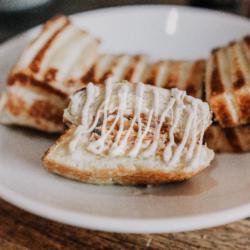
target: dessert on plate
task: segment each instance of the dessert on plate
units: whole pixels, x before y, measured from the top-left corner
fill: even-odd
[[[71,97],[71,101],[64,113],[64,120],[69,128],[49,149],[43,158],[44,166],[50,171],[66,177],[89,183],[102,184],[116,183],[121,184],[157,184],[188,179],[207,167],[215,155],[203,142],[204,133],[211,122],[211,114],[208,104],[199,99],[186,95],[186,92],[174,88],[170,90],[148,85],[142,83],[114,82],[108,80],[105,85],[96,85],[89,83],[85,89],[77,92]]]

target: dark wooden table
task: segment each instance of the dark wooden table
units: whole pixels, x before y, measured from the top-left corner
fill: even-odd
[[[215,228],[184,233],[147,235],[123,234],[107,233],[81,229],[53,222],[36,216],[15,207],[0,199],[0,250],[17,249],[118,249],[250,249],[250,220],[247,219],[227,225]],[[182,0],[155,0],[157,1],[145,0],[83,0],[54,0],[54,3],[48,8],[35,10],[30,13],[20,14],[16,14],[0,15],[0,42],[3,41],[17,33],[42,22],[57,13],[63,13],[68,14],[101,7],[105,7],[113,5],[153,3],[161,3],[187,4],[196,1]],[[249,13],[244,6],[242,13]],[[240,12],[239,7],[236,11]]]
[[[166,234],[149,234],[145,235],[108,233],[82,229],[65,225],[47,220],[31,214],[15,207],[0,199],[0,250],[25,249],[51,249],[55,250],[60,249],[125,249],[172,249],[176,250],[181,249],[189,250],[196,249],[221,249],[219,250],[228,249],[236,250],[245,249],[250,249],[250,220],[244,220],[219,227],[203,230],[184,233]]]

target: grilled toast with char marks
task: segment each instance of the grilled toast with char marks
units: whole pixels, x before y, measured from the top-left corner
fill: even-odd
[[[250,36],[247,36],[240,40],[241,41],[232,42],[227,46],[219,48],[213,50],[207,62],[206,71],[205,83],[206,95],[206,99],[215,115],[216,120],[220,125],[222,127],[234,127],[250,123]]]
[[[209,148],[213,149],[216,152],[228,152],[232,153],[249,152],[250,150],[250,125],[246,125],[240,126],[233,128],[223,128],[218,125],[219,124],[213,123],[207,130],[205,134],[205,140]]]
[[[14,124],[31,127],[47,132],[62,132],[64,127],[62,121],[63,110],[68,105],[68,96],[78,89],[84,87],[84,83],[80,79],[89,69],[96,60],[99,40],[94,37],[90,34],[74,25],[67,17],[60,16],[47,21],[38,35],[26,48],[18,61],[11,71],[8,80],[7,92],[1,94],[0,107],[0,122],[6,124]]]

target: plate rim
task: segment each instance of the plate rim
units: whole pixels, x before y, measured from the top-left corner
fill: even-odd
[[[163,219],[165,218],[151,219],[144,219],[114,218],[106,216],[91,215],[87,213],[82,213],[72,212],[51,206],[45,205],[41,202],[37,202],[24,196],[12,191],[0,184],[0,196],[6,201],[24,210],[36,215],[56,222],[88,229],[110,232],[125,233],[141,233],[145,234],[150,233],[176,233],[203,229],[223,225],[238,220],[246,218],[250,215],[250,203],[237,207],[216,212],[196,215],[194,216],[182,216]],[[148,227],[149,223],[151,227]]]
[[[144,219],[114,218],[106,216],[91,215],[87,213],[79,213],[66,210],[47,205],[41,202],[33,200],[11,190],[11,189],[0,183],[0,197],[6,201],[18,207],[34,214],[57,222],[79,227],[110,232],[129,233],[171,233],[196,230],[217,226],[232,222],[250,216],[250,202],[243,205],[228,209],[215,212],[189,216],[181,216],[164,219],[165,218],[151,219]],[[156,4],[152,5],[149,4],[145,5],[130,5],[110,7],[97,9],[76,13],[68,16],[74,19],[77,18],[83,18],[90,15],[116,11],[129,11],[138,9],[143,12],[143,9],[168,9],[175,8],[179,11],[198,12],[202,12],[233,21],[241,22],[250,24],[250,22],[247,18],[223,12],[193,7],[174,5]],[[2,49],[10,43],[16,41],[20,37],[31,33],[38,29],[42,25],[38,25],[8,39],[0,44],[0,50]],[[150,228],[148,225],[150,222]]]

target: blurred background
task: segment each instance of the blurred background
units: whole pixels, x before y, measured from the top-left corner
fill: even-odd
[[[229,12],[250,18],[250,0],[170,0],[172,1],[165,0],[134,0],[0,0],[0,43],[17,34],[43,22],[52,16],[59,14],[71,14],[94,9],[115,6],[143,4],[168,4],[185,5],[189,6],[207,8]]]

